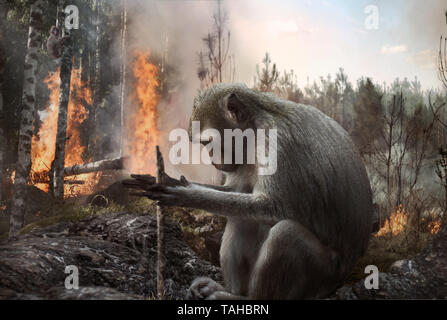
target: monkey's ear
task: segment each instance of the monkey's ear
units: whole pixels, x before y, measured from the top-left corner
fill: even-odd
[[[238,97],[235,93],[232,93],[227,97],[226,102],[226,108],[233,119],[237,120],[237,122],[241,122],[246,121],[248,117],[247,110],[245,106]]]

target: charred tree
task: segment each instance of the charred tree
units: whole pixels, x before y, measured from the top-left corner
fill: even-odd
[[[3,173],[5,157],[6,147],[6,142],[4,126],[3,105],[3,67],[2,54],[0,51],[0,204],[2,200],[2,191]]]
[[[40,30],[42,22],[42,15],[44,8],[44,0],[38,0],[31,5],[27,50],[25,58],[23,92],[22,97],[21,114],[18,147],[18,156],[15,179],[10,220],[9,238],[13,238],[17,236],[19,230],[23,227],[26,208],[25,206],[27,194],[27,184],[29,177],[31,166],[31,146],[36,105],[36,98],[35,94],[37,81],[36,77],[38,65],[38,51],[41,39],[41,34]]]
[[[61,79],[60,89],[59,106],[58,119],[54,165],[53,170],[54,174],[53,181],[54,198],[62,200],[64,196],[64,178],[65,156],[65,148],[67,137],[67,127],[68,107],[70,96],[70,90],[72,66],[73,62],[72,58],[73,54],[73,47],[71,35],[66,29],[65,32],[66,39],[64,43],[61,65],[60,72],[60,81]]]
[[[162,206],[158,205],[157,208],[157,294],[159,299],[163,299],[165,295],[165,289],[164,278],[166,266],[165,244],[164,219],[164,211]],[[163,178],[164,174],[164,161],[162,155],[160,151],[159,146],[156,146],[157,172],[156,183],[162,183]]]
[[[2,191],[3,173],[5,157],[6,149],[6,134],[4,117],[3,112],[3,91],[4,75],[3,77],[5,66],[6,60],[5,56],[4,51],[2,47],[4,41],[3,34],[0,34],[0,205],[2,200]],[[1,13],[0,22],[0,29],[4,31],[4,21],[6,21],[7,14],[7,10],[0,6],[0,15]]]

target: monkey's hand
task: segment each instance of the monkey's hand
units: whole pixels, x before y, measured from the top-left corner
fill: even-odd
[[[193,188],[193,184],[186,180],[185,176],[181,176],[180,180],[169,177],[165,172],[162,176],[162,183],[156,183],[155,177],[148,175],[141,175],[133,174],[130,176],[134,179],[128,179],[121,182],[126,188],[135,189],[141,191],[129,193],[130,195],[147,197],[152,200],[158,201],[160,205],[169,206],[188,206],[187,198]]]
[[[132,179],[126,179],[121,182],[126,188],[143,190],[147,190],[147,188],[153,186],[156,182],[156,178],[148,173],[143,175],[139,174],[131,174]],[[173,187],[176,186],[181,185],[181,181],[176,179],[172,178],[165,173],[163,173],[162,177],[162,181],[164,185]]]

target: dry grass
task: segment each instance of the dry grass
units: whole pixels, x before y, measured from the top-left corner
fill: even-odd
[[[426,221],[421,221],[418,228],[413,227],[412,224],[407,224],[402,228],[400,232],[385,232],[384,229],[390,226],[386,225],[376,234],[371,237],[368,248],[365,254],[357,263],[351,275],[347,280],[348,284],[365,278],[364,270],[367,265],[374,265],[378,267],[379,271],[384,272],[388,271],[391,264],[398,260],[409,259],[421,252],[426,246],[428,242],[434,235],[429,228],[421,227],[427,224]],[[391,227],[390,230],[396,230]]]

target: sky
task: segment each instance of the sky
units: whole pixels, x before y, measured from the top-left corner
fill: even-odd
[[[391,83],[397,78],[419,79],[423,88],[428,89],[442,87],[437,77],[436,63],[440,34],[447,36],[446,19],[444,13],[447,9],[447,0],[249,0],[222,0],[228,15],[228,27],[231,33],[231,53],[235,55],[237,81],[253,86],[253,79],[256,74],[256,64],[260,64],[265,53],[268,52],[281,71],[294,69],[301,87],[329,74],[334,75],[340,68],[344,69],[351,81],[355,83],[361,77],[371,77],[377,83]],[[215,0],[132,0],[135,15],[133,20],[138,34],[147,35],[138,42],[148,44],[154,50],[160,43],[160,33],[171,34],[171,51],[176,59],[180,59],[186,73],[195,76],[197,68],[197,53],[203,45],[201,40],[212,27],[212,16],[217,5]],[[368,28],[364,22],[371,23],[371,5],[377,13],[376,28]]]
[[[274,1],[262,0],[247,0],[237,1],[227,0],[226,4],[230,15],[230,27],[235,37],[235,48],[239,69],[238,75],[243,82],[252,81],[254,71],[250,69],[250,61],[261,61],[264,52],[268,51],[280,69],[292,69],[298,74],[300,85],[306,85],[308,76],[311,82],[329,74],[335,74],[340,67],[344,69],[352,82],[363,76],[372,77],[377,83],[392,82],[396,77],[412,79],[416,77],[420,80],[423,87],[427,89],[440,87],[436,69],[436,61],[440,34],[447,35],[446,19],[444,13],[447,8],[447,0],[394,0],[382,1],[354,0],[349,1],[333,0]],[[377,14],[377,28],[366,27],[364,22],[371,22],[371,10],[370,6],[375,6]]]

